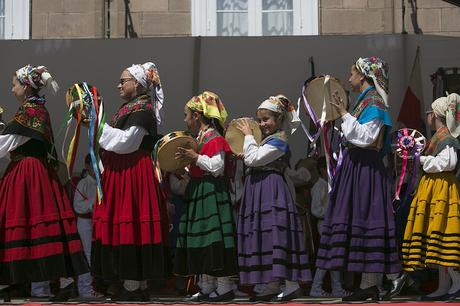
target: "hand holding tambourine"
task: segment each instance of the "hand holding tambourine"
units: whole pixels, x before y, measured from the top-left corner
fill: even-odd
[[[347,112],[347,108],[346,101],[340,96],[338,91],[334,91],[332,94],[332,98],[330,102],[337,110],[340,115],[342,116],[346,114]]]
[[[245,135],[253,135],[253,131],[249,123],[246,119],[243,119],[236,122],[236,128],[240,131]]]

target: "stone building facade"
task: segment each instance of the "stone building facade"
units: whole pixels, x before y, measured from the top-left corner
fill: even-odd
[[[108,38],[125,38],[125,5],[123,0],[31,0],[31,38],[35,39],[58,38]],[[402,0],[317,0],[318,18],[318,31],[319,35],[342,34],[402,33]],[[129,0],[133,29],[139,37],[180,36],[192,36],[192,0]],[[441,0],[418,0],[417,18],[420,29],[426,34],[460,36],[460,8]],[[409,34],[414,32],[410,15],[412,11],[410,3],[406,0],[405,28]],[[110,2],[110,19],[108,15],[108,2]],[[313,0],[299,0],[303,1],[315,1]],[[108,26],[110,21],[110,30]]]

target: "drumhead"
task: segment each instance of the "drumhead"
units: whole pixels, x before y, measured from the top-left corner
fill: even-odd
[[[190,164],[191,160],[176,160],[175,157],[178,148],[180,147],[197,150],[198,145],[196,140],[191,136],[186,134],[185,132],[180,131],[167,134],[161,139],[159,141],[157,157],[160,167],[163,171],[173,172]]]
[[[329,84],[330,82],[330,89],[326,88],[324,83],[325,79],[325,76],[321,76],[314,79],[308,83],[306,90],[306,96],[309,103],[316,115],[320,121],[323,110],[323,105],[325,101],[325,105],[326,115],[325,120],[326,122],[335,120],[340,118],[340,114],[335,107],[331,105],[332,94],[337,90],[339,97],[343,99],[343,101],[348,101],[348,97],[346,92],[340,82],[336,78],[330,77]]]
[[[258,144],[262,141],[262,134],[258,124],[254,119],[250,118],[239,118],[231,121],[229,125],[225,134],[225,138],[230,146],[231,149],[234,154],[239,154],[243,153],[244,135],[236,126],[236,123],[242,120],[248,120],[249,124],[253,131],[254,138]]]

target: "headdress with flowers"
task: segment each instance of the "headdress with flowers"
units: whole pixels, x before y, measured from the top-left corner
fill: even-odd
[[[57,83],[48,71],[45,66],[40,66],[34,67],[29,64],[17,70],[15,74],[20,84],[24,85],[29,86],[38,91],[44,87],[51,85],[54,93],[58,91],[59,87]]]
[[[218,95],[209,91],[205,91],[201,94],[193,97],[187,102],[186,106],[192,110],[202,113],[205,117],[210,119],[213,118],[218,120],[219,124],[223,127],[225,122],[228,115],[224,105]]]
[[[389,76],[388,74],[389,68],[387,63],[381,59],[373,56],[373,57],[364,58],[360,58],[356,61],[355,65],[358,71],[367,77],[373,80],[377,91],[384,101],[385,104],[388,108],[388,92]]]
[[[456,138],[460,135],[460,95],[455,93],[451,93],[446,97],[441,97],[437,99],[432,103],[432,107],[433,111],[436,115],[440,117],[445,118],[447,127],[452,136]]]

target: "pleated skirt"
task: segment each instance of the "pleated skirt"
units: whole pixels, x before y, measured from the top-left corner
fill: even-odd
[[[402,247],[402,262],[405,270],[410,271],[423,268],[430,265],[439,265],[449,267],[460,268],[460,204],[459,189],[460,185],[454,174],[450,172],[443,172],[441,173],[425,174],[421,180],[415,196],[411,204]]]

